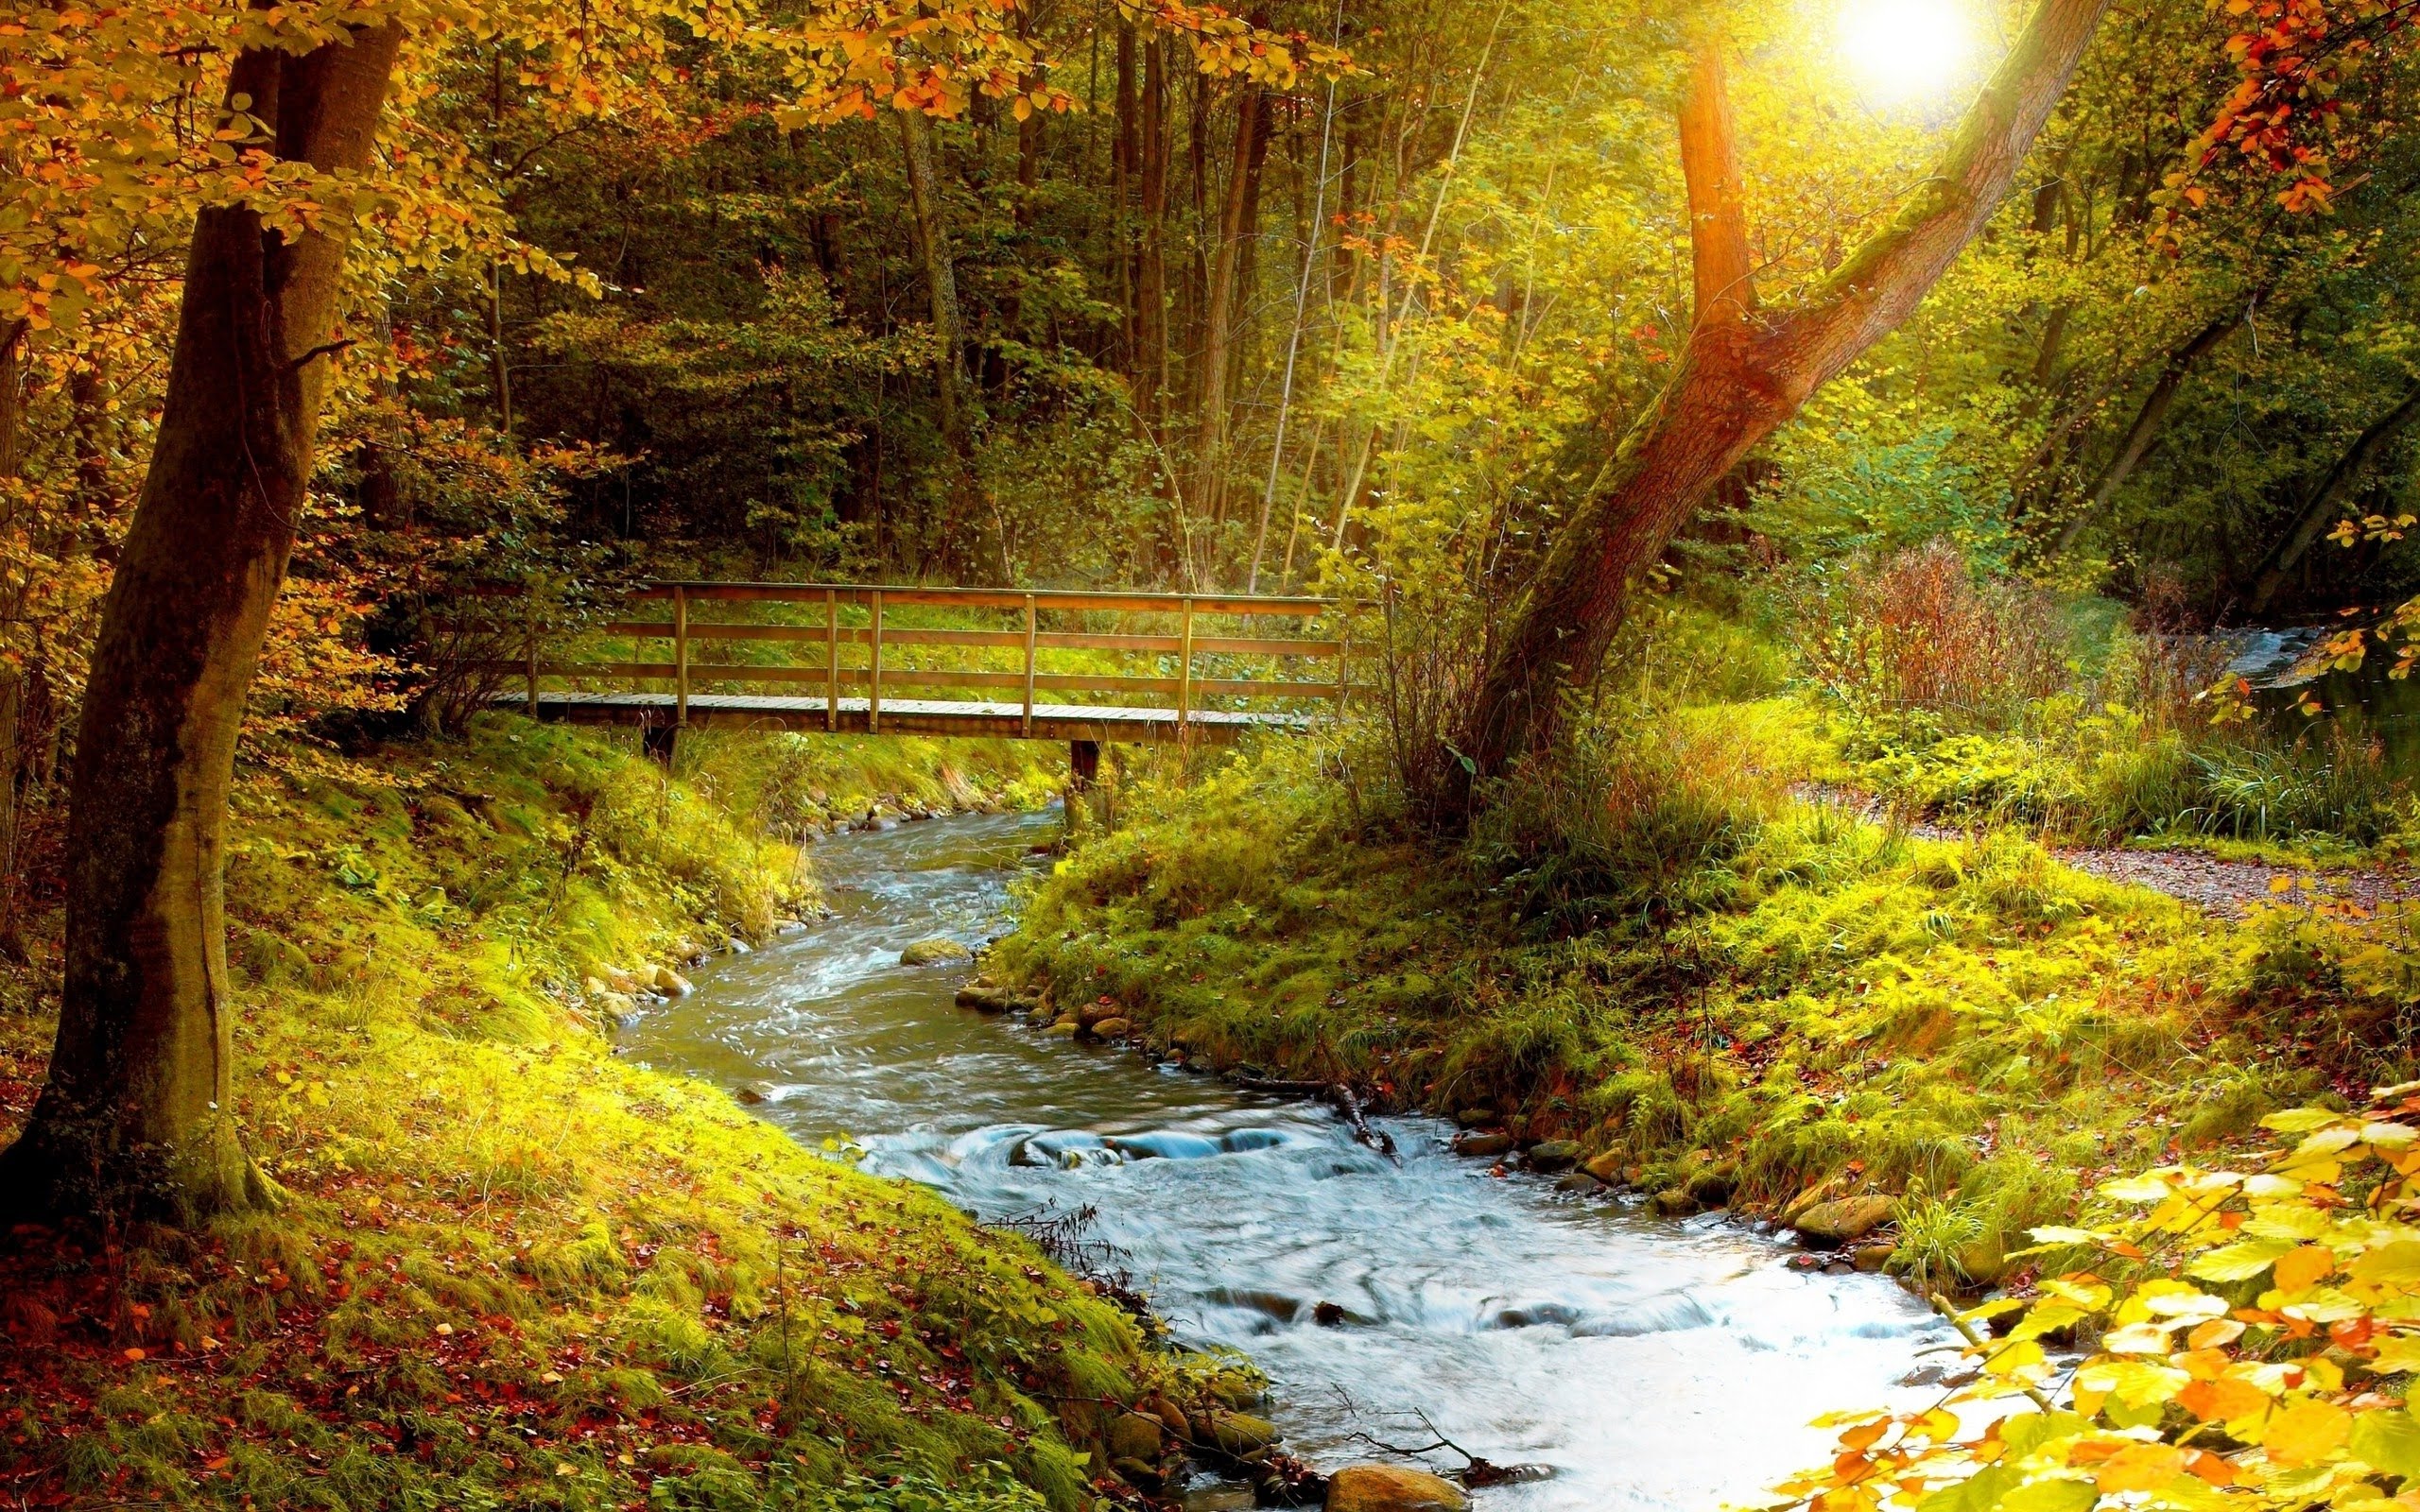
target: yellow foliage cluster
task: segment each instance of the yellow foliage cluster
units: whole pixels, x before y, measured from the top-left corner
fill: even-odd
[[[2085,1512],[2098,1506],[2258,1509],[2420,1503],[2420,1426],[2404,1396],[2420,1351],[2420,1082],[2379,1090],[2366,1112],[2299,1108],[2263,1120],[2283,1140],[2254,1171],[2168,1166],[2102,1185],[2100,1194],[2127,1213],[2100,1226],[2036,1228],[2042,1252],[2083,1253],[2090,1263],[2042,1282],[2033,1300],[1999,1299],[1957,1315],[1976,1369],[1971,1383],[1915,1411],[1845,1415],[1834,1462],[1777,1488],[1787,1500],[1820,1512]],[[1981,1325],[2013,1324],[1995,1338]]]

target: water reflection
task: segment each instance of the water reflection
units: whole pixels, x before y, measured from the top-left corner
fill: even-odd
[[[1825,1438],[1803,1425],[1818,1412],[1889,1400],[1918,1349],[1944,1341],[1912,1298],[1877,1277],[1796,1277],[1778,1267],[1779,1247],[1710,1219],[1677,1227],[1486,1172],[1445,1152],[1443,1124],[1392,1119],[1399,1164],[1355,1144],[1327,1109],[1278,1101],[950,1005],[963,970],[899,967],[904,946],[941,934],[976,945],[1008,928],[1008,883],[1049,819],[1002,816],[935,821],[827,842],[816,855],[836,917],[699,972],[696,996],[646,1013],[625,1037],[631,1055],[769,1095],[759,1111],[810,1144],[838,1134],[864,1144],[872,1170],[924,1180],[986,1218],[1091,1204],[1100,1215],[1089,1237],[1114,1246],[1184,1338],[1246,1348],[1273,1380],[1273,1410],[1299,1453],[1330,1465],[1370,1453],[1355,1435],[1426,1443],[1424,1424],[1498,1463],[1550,1464],[1553,1479],[1486,1491],[1487,1509],[1715,1508],[1824,1455]]]

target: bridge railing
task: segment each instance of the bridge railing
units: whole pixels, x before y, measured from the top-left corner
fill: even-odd
[[[811,584],[668,581],[633,589],[615,616],[588,625],[580,639],[594,659],[567,660],[534,608],[527,614],[522,659],[511,667],[534,713],[548,684],[669,696],[672,723],[687,725],[692,700],[736,690],[821,705],[824,727],[881,730],[885,700],[933,713],[932,696],[1020,715],[1021,732],[1031,735],[1037,708],[1162,710],[1181,731],[1207,716],[1227,724],[1238,711],[1298,717],[1324,705],[1342,710],[1352,691],[1349,619],[1337,600],[1310,597]],[[596,647],[631,646],[627,656]]]

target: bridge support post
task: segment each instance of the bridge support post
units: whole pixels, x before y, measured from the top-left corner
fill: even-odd
[[[673,766],[680,726],[673,724],[659,724],[650,722],[641,727],[643,753],[649,759],[656,761],[668,770]]]
[[[1109,823],[1108,790],[1098,782],[1101,749],[1098,740],[1078,739],[1070,741],[1070,772],[1064,797],[1066,837],[1072,843],[1096,833],[1106,833]]]

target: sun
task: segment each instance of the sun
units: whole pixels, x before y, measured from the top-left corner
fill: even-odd
[[[1838,18],[1838,46],[1862,94],[1876,104],[1909,104],[1936,100],[1971,79],[1981,51],[1974,15],[1965,0],[1843,0]]]

